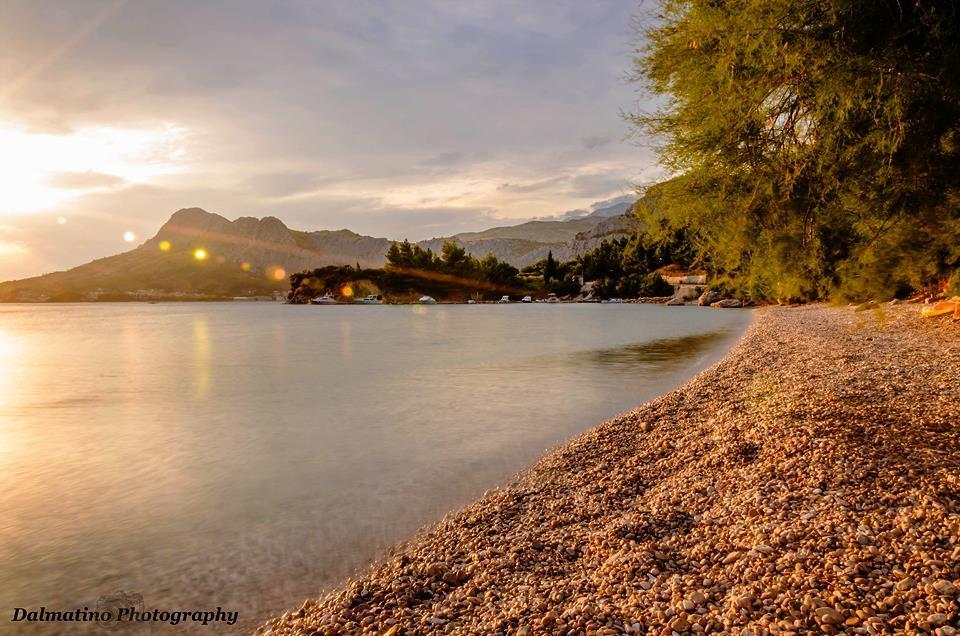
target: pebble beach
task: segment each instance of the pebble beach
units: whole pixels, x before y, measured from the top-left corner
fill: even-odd
[[[574,438],[510,482],[391,550],[379,563],[326,594],[259,627],[257,634],[507,634],[827,634],[960,633],[960,322],[920,318],[917,305],[882,306],[861,310],[816,305],[792,308],[762,307],[741,342],[720,362],[676,390]]]

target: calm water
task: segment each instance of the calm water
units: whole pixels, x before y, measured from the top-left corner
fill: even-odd
[[[99,595],[119,590],[141,592],[147,607],[239,609],[243,624],[254,625],[271,612],[294,606],[378,556],[383,548],[510,477],[556,443],[675,386],[722,355],[750,319],[748,312],[636,305],[549,305],[393,307],[313,307],[260,303],[186,304],[0,305],[0,607],[6,629],[12,607],[93,608]]]

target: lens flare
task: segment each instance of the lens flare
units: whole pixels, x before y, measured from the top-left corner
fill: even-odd
[[[169,251],[172,247],[170,242],[166,240],[164,240],[159,243],[159,249],[162,251]]]
[[[286,276],[286,271],[282,268],[278,267],[273,270],[272,274],[274,279],[280,281],[278,280],[283,280]]]
[[[353,289],[348,285],[346,285],[342,287],[340,291],[342,296],[347,297],[352,297],[354,293]]]
[[[131,243],[135,241],[137,237],[135,233],[131,231],[128,231],[123,234],[123,240],[126,242]]]
[[[242,271],[248,271],[252,268],[251,267],[250,263],[246,262],[245,262],[240,265]]]
[[[194,258],[199,261],[201,261],[207,258],[207,254],[206,250],[202,248],[199,248],[194,251]]]
[[[58,216],[56,222],[61,225],[68,223],[67,222],[67,218],[63,216]]]

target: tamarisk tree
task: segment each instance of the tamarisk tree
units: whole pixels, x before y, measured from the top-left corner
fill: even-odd
[[[657,108],[628,115],[636,134],[658,140],[661,161],[676,177],[661,186],[659,205],[639,212],[648,228],[684,229],[702,263],[744,294],[757,298],[798,300],[828,297],[889,297],[945,279],[959,267],[960,248],[960,2],[946,0],[660,0],[656,17],[642,35],[632,78],[656,96]]]

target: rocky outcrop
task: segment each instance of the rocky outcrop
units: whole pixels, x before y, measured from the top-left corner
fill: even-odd
[[[709,306],[716,302],[720,301],[722,298],[721,294],[715,291],[708,290],[703,293],[698,300],[697,304],[700,306]]]
[[[743,301],[736,299],[725,299],[710,304],[709,307],[722,308],[738,308],[743,307]]]

